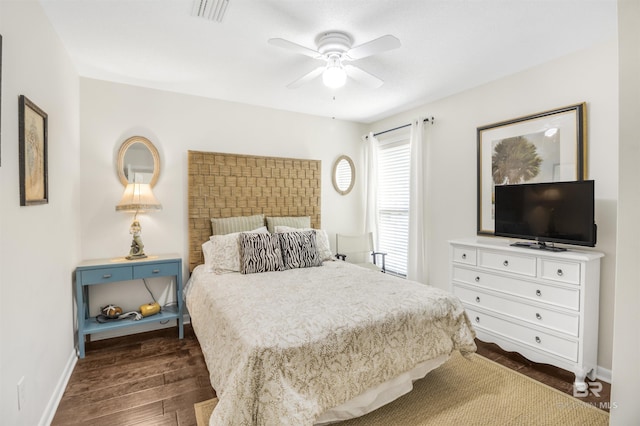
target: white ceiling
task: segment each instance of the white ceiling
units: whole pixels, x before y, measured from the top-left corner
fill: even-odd
[[[81,76],[249,104],[367,123],[393,114],[505,76],[615,37],[617,33],[616,0],[231,0],[224,20],[220,23],[192,16],[193,0],[40,0]],[[330,30],[348,31],[356,46],[389,33],[401,40],[400,48],[356,61],[356,65],[385,81],[381,88],[369,89],[350,79],[344,87],[334,90],[323,87],[321,77],[298,89],[287,89],[286,85],[320,65],[319,61],[267,44],[269,38],[283,38],[314,49],[316,36]]]

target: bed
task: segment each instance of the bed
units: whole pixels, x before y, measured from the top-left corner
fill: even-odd
[[[332,259],[326,248],[326,234],[319,227],[319,192],[305,190],[307,201],[291,203],[303,206],[304,212],[279,211],[273,216],[307,217],[308,225],[282,223],[274,229],[255,229],[256,223],[245,223],[243,228],[216,229],[215,217],[248,217],[265,208],[221,213],[201,207],[215,201],[201,194],[220,193],[224,188],[211,189],[210,184],[227,185],[222,178],[199,179],[199,173],[207,161],[232,164],[244,163],[245,156],[190,152],[190,248],[200,248],[190,259],[192,274],[185,288],[185,298],[194,330],[201,346],[210,375],[210,380],[219,400],[210,420],[210,425],[302,425],[325,424],[363,415],[410,391],[412,383],[446,361],[454,350],[467,354],[475,351],[474,332],[459,300],[448,292]],[[310,183],[285,183],[289,187],[308,188],[319,187],[319,165],[303,165],[302,170],[318,169],[317,179],[311,174]],[[218,255],[223,252],[222,268],[211,263],[212,256],[206,247],[215,241]],[[309,172],[284,172],[309,180]],[[270,159],[266,158],[250,164],[268,164]],[[258,172],[237,170],[245,176]],[[248,200],[239,204],[262,204]],[[228,177],[228,168],[218,167]]]

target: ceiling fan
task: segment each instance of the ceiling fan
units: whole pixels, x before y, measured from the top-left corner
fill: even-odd
[[[400,41],[392,35],[385,35],[352,48],[353,39],[346,32],[332,31],[321,34],[317,39],[317,49],[315,50],[281,38],[273,38],[268,40],[269,44],[290,50],[296,53],[326,61],[325,65],[320,66],[287,85],[288,88],[296,88],[322,75],[324,84],[332,88],[338,88],[345,84],[347,76],[368,87],[377,88],[383,84],[382,80],[358,67],[345,63],[350,62],[400,47]]]

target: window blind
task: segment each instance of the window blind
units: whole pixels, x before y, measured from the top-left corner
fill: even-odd
[[[407,272],[407,260],[409,213],[410,151],[408,136],[392,143],[381,143],[378,152],[378,192],[377,196],[378,232],[377,250],[388,253],[386,260],[386,268],[388,272],[406,276]]]

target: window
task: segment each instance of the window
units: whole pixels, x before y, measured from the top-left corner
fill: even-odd
[[[410,176],[410,155],[409,132],[404,133],[393,138],[379,139],[380,143],[378,152],[377,205],[378,233],[377,250],[388,253],[386,259],[386,271],[397,275],[406,276],[407,272],[408,229],[409,223],[409,206],[410,194],[409,190]]]

